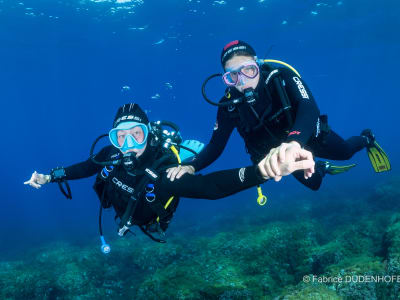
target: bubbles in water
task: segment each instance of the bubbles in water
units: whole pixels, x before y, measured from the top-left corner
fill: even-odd
[[[166,39],[162,39],[152,44],[153,45],[158,45],[162,44],[165,40]]]
[[[160,97],[160,94],[157,93],[151,97],[151,99],[156,100],[160,99],[161,95]]]
[[[130,91],[131,89],[131,87],[127,85],[121,87],[121,91],[122,93],[126,93]]]
[[[148,28],[148,25],[146,25],[142,27],[131,27],[127,29],[131,30],[142,31]]]

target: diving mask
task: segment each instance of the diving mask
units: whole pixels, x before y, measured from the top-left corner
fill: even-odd
[[[222,78],[225,84],[229,86],[234,86],[238,84],[243,78],[243,77],[251,79],[254,79],[259,73],[259,68],[256,62],[250,62],[245,64],[244,64],[238,68],[233,70],[229,70],[225,73],[223,74]]]
[[[149,131],[147,126],[145,124],[136,122],[124,122],[119,124],[116,128],[111,129],[109,133],[109,138],[113,146],[120,150],[124,153],[132,149],[143,149],[146,144]]]

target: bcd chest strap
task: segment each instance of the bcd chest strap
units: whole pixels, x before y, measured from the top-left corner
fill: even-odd
[[[126,232],[130,226],[134,225],[133,222],[134,222],[132,218],[139,202],[144,198],[143,195],[146,189],[146,187],[150,182],[155,183],[159,178],[160,167],[168,162],[171,158],[171,154],[165,154],[160,158],[153,163],[151,167],[144,168],[144,175],[140,181],[136,186],[135,190],[133,194],[130,198],[126,209],[120,220],[118,234],[122,237]],[[157,201],[148,202],[148,204],[153,211],[159,216],[158,220],[162,220],[168,216],[168,211],[165,209],[160,201],[156,200]]]

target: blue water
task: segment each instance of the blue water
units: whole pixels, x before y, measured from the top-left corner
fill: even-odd
[[[270,50],[268,57],[285,61],[296,67],[311,89],[322,112],[328,114],[331,127],[344,137],[359,134],[363,128],[372,128],[391,159],[393,172],[385,174],[374,174],[364,151],[357,153],[351,161],[358,164],[357,168],[344,175],[326,178],[319,194],[325,195],[333,190],[367,186],[386,180],[398,174],[400,144],[398,130],[399,101],[398,94],[400,40],[398,34],[400,5],[395,1],[273,1],[240,0],[228,1],[100,1],[0,0],[0,95],[2,106],[1,172],[2,206],[0,214],[1,259],[55,240],[67,240],[73,243],[81,243],[87,239],[97,239],[98,201],[91,187],[94,178],[72,182],[73,201],[64,200],[56,185],[48,185],[37,191],[23,184],[35,170],[44,173],[57,166],[65,166],[87,159],[93,139],[110,129],[117,107],[132,100],[148,111],[151,120],[165,119],[179,123],[184,138],[195,138],[207,143],[211,135],[217,109],[207,104],[201,97],[201,84],[209,74],[221,72],[219,61],[221,48],[232,39],[242,39],[253,45],[261,59]],[[238,216],[240,208],[256,206],[253,189],[220,201],[182,200],[176,216],[177,223],[196,222],[218,214]],[[241,140],[235,132],[221,158],[205,171],[244,166],[250,163]],[[264,185],[272,206],[275,200],[290,202],[297,193],[312,197],[316,196],[290,177],[279,183],[270,182]],[[223,90],[222,84],[212,83],[209,94],[218,100]],[[106,234],[115,235],[110,212],[105,219]]]

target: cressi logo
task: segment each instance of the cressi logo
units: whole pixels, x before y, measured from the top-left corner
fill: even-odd
[[[118,122],[133,120],[140,122],[142,122],[142,119],[140,117],[131,115],[125,115],[127,116],[123,116],[119,118],[115,121],[115,124],[120,123]]]
[[[309,97],[307,91],[306,91],[304,86],[303,85],[301,79],[297,77],[293,77],[293,79],[297,85],[298,88],[300,93],[304,99],[309,99]]]
[[[134,191],[135,190],[131,187],[127,186],[127,185],[122,183],[120,180],[115,177],[112,178],[113,183],[114,183],[120,188],[127,192],[132,194]]]
[[[223,58],[223,59],[228,55],[233,52],[235,52],[241,50],[245,51],[247,48],[246,46],[242,45],[240,46],[236,46],[230,49],[224,53]]]

